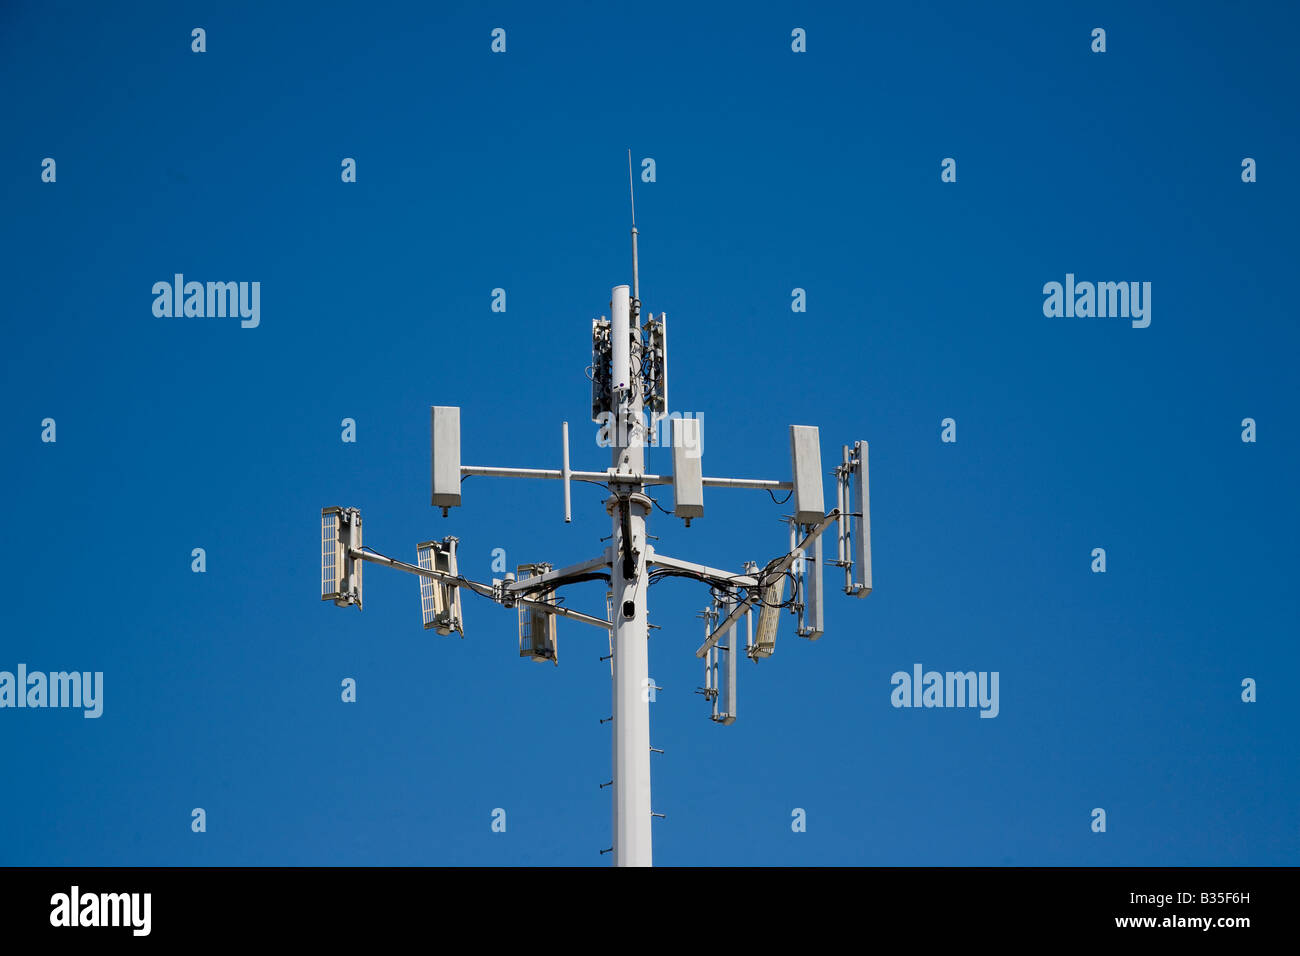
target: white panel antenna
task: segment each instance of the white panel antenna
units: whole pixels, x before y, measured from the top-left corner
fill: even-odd
[[[442,508],[445,517],[449,508],[461,505],[460,407],[432,406],[431,411],[432,481],[431,506]]]
[[[737,717],[737,673],[739,628],[738,621],[734,621],[727,632],[721,639],[727,642],[716,644],[714,650],[723,656],[716,671],[718,680],[715,684],[721,706],[715,709],[714,719],[724,725],[732,725]],[[720,599],[715,599],[714,607],[715,619],[728,617],[738,601],[733,597],[725,597]]]
[[[820,454],[819,431],[816,426],[790,425],[790,434],[793,480],[793,496],[796,521],[800,524],[812,524],[824,516],[824,498]]]
[[[814,540],[811,554],[801,554],[792,568],[795,580],[793,603],[798,616],[796,635],[816,641],[824,632],[823,572],[822,541],[819,537]],[[791,547],[793,551],[798,536],[807,533],[807,527],[798,525],[791,520]]]
[[[843,446],[841,464],[835,470],[837,481],[839,518],[838,551],[839,559],[836,563],[844,568],[845,577],[844,592],[862,599],[872,592],[872,569],[869,480],[869,450],[867,441],[858,441],[852,446]]]
[[[702,460],[700,442],[700,421],[696,419],[674,418],[670,420],[673,467],[674,515],[684,519],[688,528],[692,519],[704,516]]]
[[[854,591],[857,597],[864,598],[872,592],[872,574],[868,442],[859,440],[855,445],[854,463],[856,468],[854,484],[857,500],[856,508],[858,516],[855,520],[857,532],[856,546],[857,578]]]
[[[628,391],[631,381],[631,337],[630,294],[626,285],[621,285],[614,288],[610,305],[611,311],[611,394],[616,398]]]

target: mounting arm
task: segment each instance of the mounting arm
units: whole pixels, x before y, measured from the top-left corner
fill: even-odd
[[[760,573],[757,584],[763,583],[774,575],[786,573],[793,565],[799,552],[806,553],[808,546],[818,538],[830,524],[840,517],[839,510],[833,510],[820,520],[809,526],[809,532],[797,548],[783,557],[770,568]],[[745,598],[736,604],[730,613],[714,630],[696,652],[697,658],[703,658],[716,643],[734,624],[741,614],[745,613],[758,599],[761,593],[762,587],[756,586],[749,589]]]
[[[467,588],[490,599],[495,599],[492,585],[473,581],[466,578],[419,567],[378,553],[372,550],[351,549],[348,554],[352,558],[385,566]],[[519,598],[517,603],[529,607],[534,607],[556,615],[609,630],[611,626],[609,621],[582,613],[559,605]],[[538,580],[534,578],[516,584]]]

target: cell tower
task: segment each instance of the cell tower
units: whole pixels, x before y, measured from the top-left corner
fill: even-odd
[[[704,610],[705,636],[695,655],[704,661],[704,694],[713,721],[730,726],[737,718],[737,662],[741,652],[754,661],[772,656],[782,609],[797,615],[796,634],[814,641],[824,634],[824,580],[827,567],[843,568],[845,594],[863,598],[872,590],[867,441],[845,446],[836,468],[837,507],[825,512],[818,427],[790,425],[791,481],[703,476],[700,419],[670,415],[667,394],[666,315],[650,313],[642,323],[634,204],[632,209],[632,286],[613,287],[608,315],[592,320],[592,416],[611,436],[612,462],[606,471],[571,471],[567,421],[562,424],[562,466],[559,470],[467,465],[460,461],[460,408],[439,405],[431,408],[432,504],[446,514],[461,503],[461,481],[468,475],[562,481],[565,522],[571,521],[571,481],[597,483],[610,490],[604,505],[612,524],[612,543],[593,558],[560,569],[534,563],[489,584],[470,580],[457,571],[457,537],[417,544],[417,565],[396,560],[362,544],[360,511],[352,508],[322,508],[322,598],[341,606],[362,605],[362,563],[369,562],[419,575],[423,627],[465,636],[460,590],[467,589],[519,613],[519,656],[558,665],[557,616],[605,629],[610,637],[613,694],[613,864],[620,866],[652,865],[651,805],[647,602],[649,581],[665,576],[688,577],[710,586],[711,605]],[[789,549],[761,567],[751,562],[738,574],[659,553],[647,539],[646,522],[654,504],[645,490],[658,484],[673,488],[673,514],[687,523],[704,516],[704,487],[790,491]],[[556,602],[560,587],[600,579],[610,585],[605,615],[583,614]],[[671,427],[672,475],[645,474],[644,457],[648,427],[658,431],[666,421]],[[838,527],[836,560],[824,560],[821,536],[833,522]],[[746,644],[740,646],[738,621],[746,617]]]

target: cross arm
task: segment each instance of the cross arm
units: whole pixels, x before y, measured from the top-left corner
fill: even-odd
[[[372,550],[348,549],[350,558],[378,564],[469,589],[490,599],[496,600],[493,586],[436,570],[427,569],[388,557]],[[609,630],[612,626],[609,621],[579,612],[560,605],[520,598],[517,603],[529,607],[534,607],[556,615]]]
[[[691,572],[713,583],[724,586],[742,588],[755,588],[759,582],[753,576],[742,574],[735,574],[710,567],[660,554],[651,547],[647,554],[647,563],[651,565]]]
[[[530,591],[542,588],[549,583],[562,580],[569,577],[583,574],[600,568],[609,566],[611,559],[608,550],[601,555],[573,565],[529,577],[509,584],[506,589],[510,593],[516,593]]]
[[[463,465],[460,469],[462,477],[474,476],[528,478],[554,480],[563,480],[566,474],[560,469],[540,469],[488,466]],[[622,473],[610,469],[605,471],[589,471],[573,470],[568,473],[571,479],[607,483],[611,481],[649,485],[672,485],[673,475]],[[793,481],[761,479],[714,477],[706,476],[701,479],[703,486],[768,490],[792,490]]]

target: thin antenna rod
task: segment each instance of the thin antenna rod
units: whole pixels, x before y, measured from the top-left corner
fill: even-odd
[[[628,152],[629,190],[630,194],[632,215],[632,227],[635,231],[635,207],[633,185],[633,178],[631,152],[629,147]]]
[[[635,208],[631,152],[629,147],[628,153],[629,189],[631,203],[632,223],[631,234],[632,238],[633,268],[632,298],[633,302],[633,318],[639,317],[639,286],[637,240],[638,233],[635,223]]]

